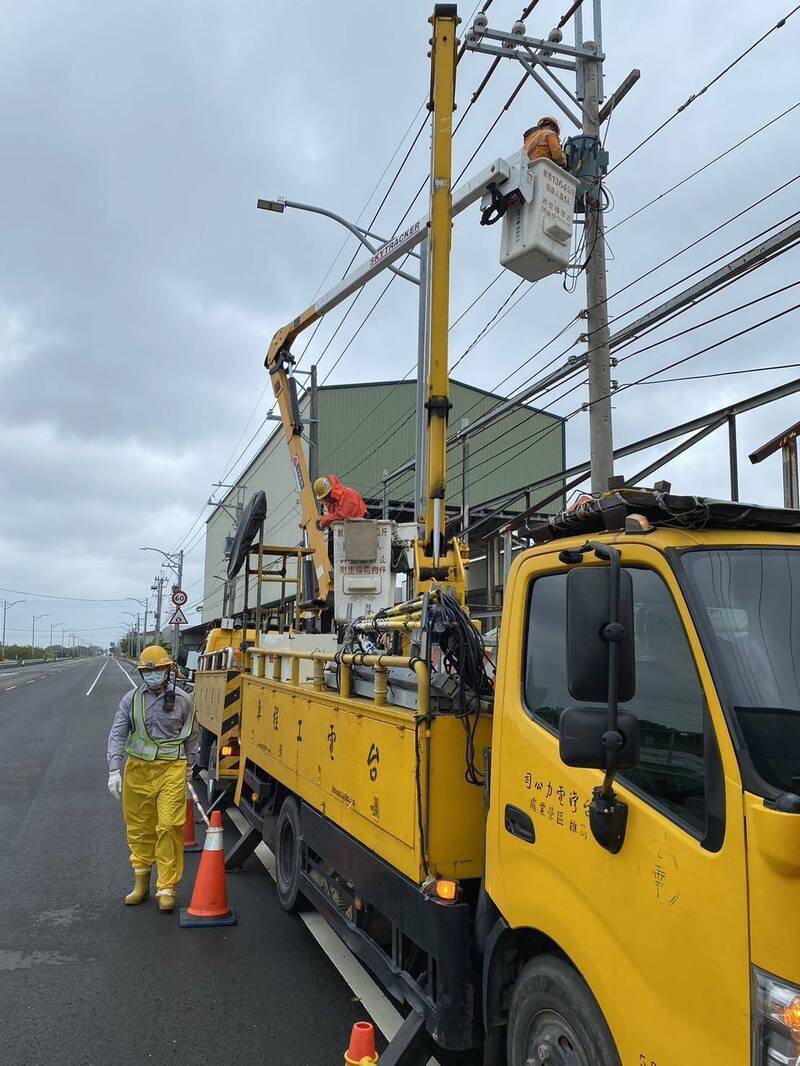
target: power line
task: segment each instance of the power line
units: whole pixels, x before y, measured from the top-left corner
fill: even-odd
[[[612,300],[698,245],[761,205],[799,180],[800,172],[797,174],[697,238],[609,295],[607,301]],[[742,247],[758,237],[753,237],[717,257],[680,281],[672,284],[669,288],[686,280],[695,274]],[[615,321],[667,291],[666,288],[649,299],[615,315],[611,321]],[[799,212],[795,212],[761,232],[759,238],[771,230],[795,217]]]
[[[38,593],[8,588],[0,587],[0,591],[36,598],[75,602],[96,603],[118,603],[136,601],[136,597],[98,598],[72,597]]]
[[[606,232],[608,234],[615,230],[699,175],[765,130],[796,109],[800,106],[800,100],[782,112],[704,164],[700,167],[671,186],[610,227]]]
[[[783,293],[800,285],[800,281],[794,281],[712,317],[643,347],[635,350],[619,358],[617,363],[622,363],[635,356],[643,353],[670,341],[686,335],[709,324],[719,321],[733,314],[758,304],[769,298]]]
[[[382,300],[388,290],[397,277],[397,274],[392,273],[387,283],[363,319],[322,380],[321,385],[325,384],[341,361],[344,356]]]
[[[720,320],[730,315],[739,311],[744,310],[761,302],[766,299],[784,292],[799,285],[800,281],[797,281],[779,288],[738,306],[723,313],[706,320],[678,333],[662,338],[658,341],[643,348],[630,353],[619,361],[621,362],[652,349],[691,332],[704,326]],[[508,452],[519,447],[518,443],[494,453],[478,464],[474,464],[474,459],[498,443],[498,441],[519,427],[511,427],[500,435],[501,436],[488,441],[471,451],[470,460],[470,466],[471,470],[481,468],[489,462],[495,460]],[[552,401],[538,410],[545,412],[549,410],[559,400],[573,392],[583,383],[582,379]],[[496,425],[510,414],[515,413],[514,409],[511,409],[501,416],[492,424]],[[537,443],[541,438],[540,434],[533,437],[530,444]],[[576,367],[575,374],[579,373],[583,370],[583,366]],[[706,349],[702,349],[698,354],[702,354],[708,350],[712,350],[713,346]],[[526,453],[530,445],[526,445],[524,450]],[[734,334],[732,339],[743,334]],[[530,414],[536,414],[533,410]],[[770,321],[773,319],[769,319],[765,321]],[[569,414],[568,418],[573,416]],[[748,332],[746,330],[741,333]],[[670,369],[671,367],[663,368]]]
[[[759,366],[733,370],[727,370],[710,373],[683,376],[636,382],[630,385],[659,385],[672,382],[683,382],[697,380],[773,371],[800,367],[800,363],[789,363],[769,366]]]
[[[612,167],[608,173],[612,173],[635,154],[691,105],[696,100],[704,94],[775,31],[783,27],[786,23],[800,8],[799,4],[741,53],[721,71],[700,89],[694,93],[665,120]]]
[[[695,352],[690,354],[644,376],[636,381],[621,385],[619,391],[641,384],[658,375],[708,352],[716,349],[728,343],[732,340],[737,339],[800,309],[800,302],[722,339]]]

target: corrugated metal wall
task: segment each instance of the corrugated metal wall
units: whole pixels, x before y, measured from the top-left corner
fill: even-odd
[[[415,381],[321,388],[319,395],[319,460],[321,473],[333,473],[359,490],[365,497],[382,498],[382,470],[393,470],[415,454]],[[551,415],[521,408],[470,439],[467,482],[471,507],[564,468],[563,421]],[[463,417],[473,422],[497,404],[500,398],[455,381],[451,385],[450,430],[460,428]],[[459,446],[448,453],[448,503],[460,504],[462,489],[462,452]],[[390,499],[400,501],[413,500],[414,471],[391,482]]]

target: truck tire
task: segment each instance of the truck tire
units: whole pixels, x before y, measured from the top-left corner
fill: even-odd
[[[528,962],[519,975],[512,998],[508,1028],[508,1066],[525,1066],[529,1063],[545,1063],[549,1066],[622,1066],[606,1022],[588,986],[570,964],[559,958],[551,956],[539,956]]]
[[[280,906],[288,913],[293,913],[302,908],[304,901],[299,889],[302,854],[299,807],[296,797],[288,796],[284,801],[278,817],[275,839],[276,890]]]

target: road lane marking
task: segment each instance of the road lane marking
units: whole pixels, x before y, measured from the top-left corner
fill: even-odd
[[[133,689],[137,687],[130,674],[128,673],[117,659],[113,660],[130,682]]]
[[[14,689],[18,686],[16,685],[11,685],[13,686],[8,686],[5,690],[5,691],[9,691]]]
[[[104,663],[96,677],[88,690],[85,695],[88,697],[91,693],[96,685],[100,677],[104,671],[108,662],[107,658]]]
[[[314,938],[389,1042],[401,1027],[403,1018],[379,986],[320,914],[316,911],[301,912],[299,916]],[[263,842],[256,847],[254,853],[274,881],[275,878],[275,859],[270,849]],[[234,805],[224,811],[239,832],[243,834],[251,827],[244,816]],[[438,1066],[438,1060],[431,1058],[426,1066]],[[208,774],[203,770],[200,775],[206,780]]]
[[[25,684],[30,684],[35,682],[36,678],[25,681]]]

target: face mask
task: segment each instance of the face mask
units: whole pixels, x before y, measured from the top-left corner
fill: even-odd
[[[151,689],[158,689],[165,682],[166,678],[165,674],[160,671],[146,671],[142,673],[143,682]]]

